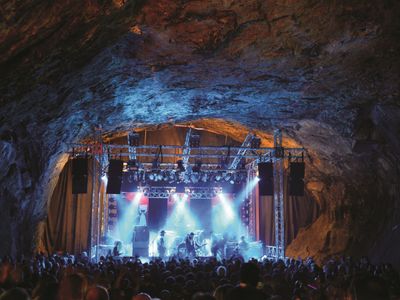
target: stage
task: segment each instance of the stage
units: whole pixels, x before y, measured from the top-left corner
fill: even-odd
[[[282,148],[281,132],[276,131],[273,148],[263,148],[259,137],[249,131],[242,144],[231,141],[232,146],[212,146],[227,143],[226,138],[211,133],[201,132],[206,145],[200,145],[199,131],[190,127],[172,129],[153,138],[159,140],[178,133],[185,139],[176,145],[163,145],[147,144],[147,133],[129,132],[127,138],[128,144],[116,139],[114,144],[103,144],[101,133],[96,136],[92,144],[71,144],[70,158],[61,173],[51,204],[44,242],[46,249],[51,252],[60,249],[76,254],[87,252],[95,260],[107,255],[132,257],[186,257],[187,249],[185,239],[191,232],[197,248],[191,253],[192,257],[216,257],[220,259],[238,254],[238,246],[243,239],[248,245],[247,253],[239,252],[242,256],[258,258],[264,256],[284,257],[285,247],[295,236],[300,228],[310,223],[318,214],[318,208],[311,197],[304,197],[303,183],[304,167],[302,148]],[[165,250],[160,254],[158,243],[161,231],[165,231]],[[121,254],[115,255],[112,251],[118,242]],[[218,252],[213,251],[216,243],[221,244]]]

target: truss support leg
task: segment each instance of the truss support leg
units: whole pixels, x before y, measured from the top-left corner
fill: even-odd
[[[277,252],[277,258],[281,259],[285,258],[285,240],[284,217],[284,186],[283,182],[284,178],[284,159],[282,143],[282,134],[280,130],[275,130],[274,135],[275,158],[274,169],[274,206],[275,228],[275,244]]]

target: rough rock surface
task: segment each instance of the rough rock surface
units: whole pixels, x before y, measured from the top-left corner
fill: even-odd
[[[247,0],[194,1],[152,0],[147,1],[97,0],[51,2],[41,1],[2,1],[0,25],[0,213],[0,253],[28,253],[33,246],[35,227],[45,217],[47,199],[63,161],[68,144],[89,137],[98,124],[110,134],[136,127],[167,123],[179,123],[208,118],[204,126],[213,129],[217,121],[229,127],[236,122],[263,131],[269,137],[274,128],[281,127],[290,141],[308,148],[306,186],[321,204],[322,214],[316,222],[302,231],[289,247],[288,255],[314,255],[320,259],[332,254],[347,253],[369,254],[376,261],[388,260],[399,266],[400,230],[399,184],[400,118],[399,95],[400,71],[400,26],[398,1]],[[240,137],[245,134],[245,129],[233,131],[232,136]]]

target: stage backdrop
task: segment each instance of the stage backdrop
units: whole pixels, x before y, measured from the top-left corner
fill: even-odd
[[[88,161],[88,185],[86,194],[72,195],[72,164],[70,159],[61,173],[50,202],[48,205],[48,213],[42,239],[45,248],[48,253],[53,253],[59,251],[66,251],[70,253],[79,254],[83,251],[88,251],[90,243],[90,229],[92,202],[92,160]],[[98,188],[97,182],[95,188]]]
[[[290,196],[289,197],[287,191],[284,200],[285,236],[285,244],[289,245],[291,241],[295,238],[300,228],[305,227],[313,223],[319,215],[319,207],[317,202],[305,191],[304,196],[300,197]],[[273,202],[273,196],[260,196],[260,239],[267,245],[274,245],[275,241],[274,211]],[[285,190],[288,191],[287,179],[284,182]]]

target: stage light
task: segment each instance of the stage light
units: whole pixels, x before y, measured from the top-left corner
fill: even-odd
[[[177,193],[174,193],[172,196],[174,201],[176,201],[176,203],[179,199],[179,197]]]
[[[224,180],[227,182],[231,180],[231,174],[227,172],[226,172],[224,176]]]
[[[163,181],[167,181],[169,177],[166,171],[165,173],[164,171],[160,174],[162,174],[162,179]]]
[[[228,220],[229,220],[233,219],[234,215],[234,212],[232,207],[228,201],[223,193],[219,193],[218,195],[224,211]]]
[[[255,179],[257,182],[261,180],[260,179],[257,175],[255,178]]]
[[[190,177],[192,183],[197,183],[199,180],[199,174],[197,173],[192,173]]]
[[[141,197],[142,199],[143,193],[141,192],[137,192],[135,195],[133,203],[136,205],[138,205],[140,201]]]
[[[126,174],[127,176],[127,180],[130,184],[131,183],[135,182],[135,174],[131,172],[130,172]]]
[[[174,171],[171,171],[169,175],[170,182],[173,181],[177,180],[176,179],[176,177]]]
[[[222,194],[223,192],[222,187],[218,187],[216,188],[215,189],[215,194],[218,195]]]
[[[180,195],[175,193],[173,197],[175,202],[177,203],[177,208],[179,212],[181,212],[183,211],[185,207],[185,203],[188,198],[188,195],[186,194]]]
[[[218,183],[220,181],[222,177],[221,174],[217,174],[215,177],[215,179]]]
[[[129,160],[126,164],[128,172],[129,171],[137,171],[138,169],[137,163],[135,159],[131,159],[133,160]]]

